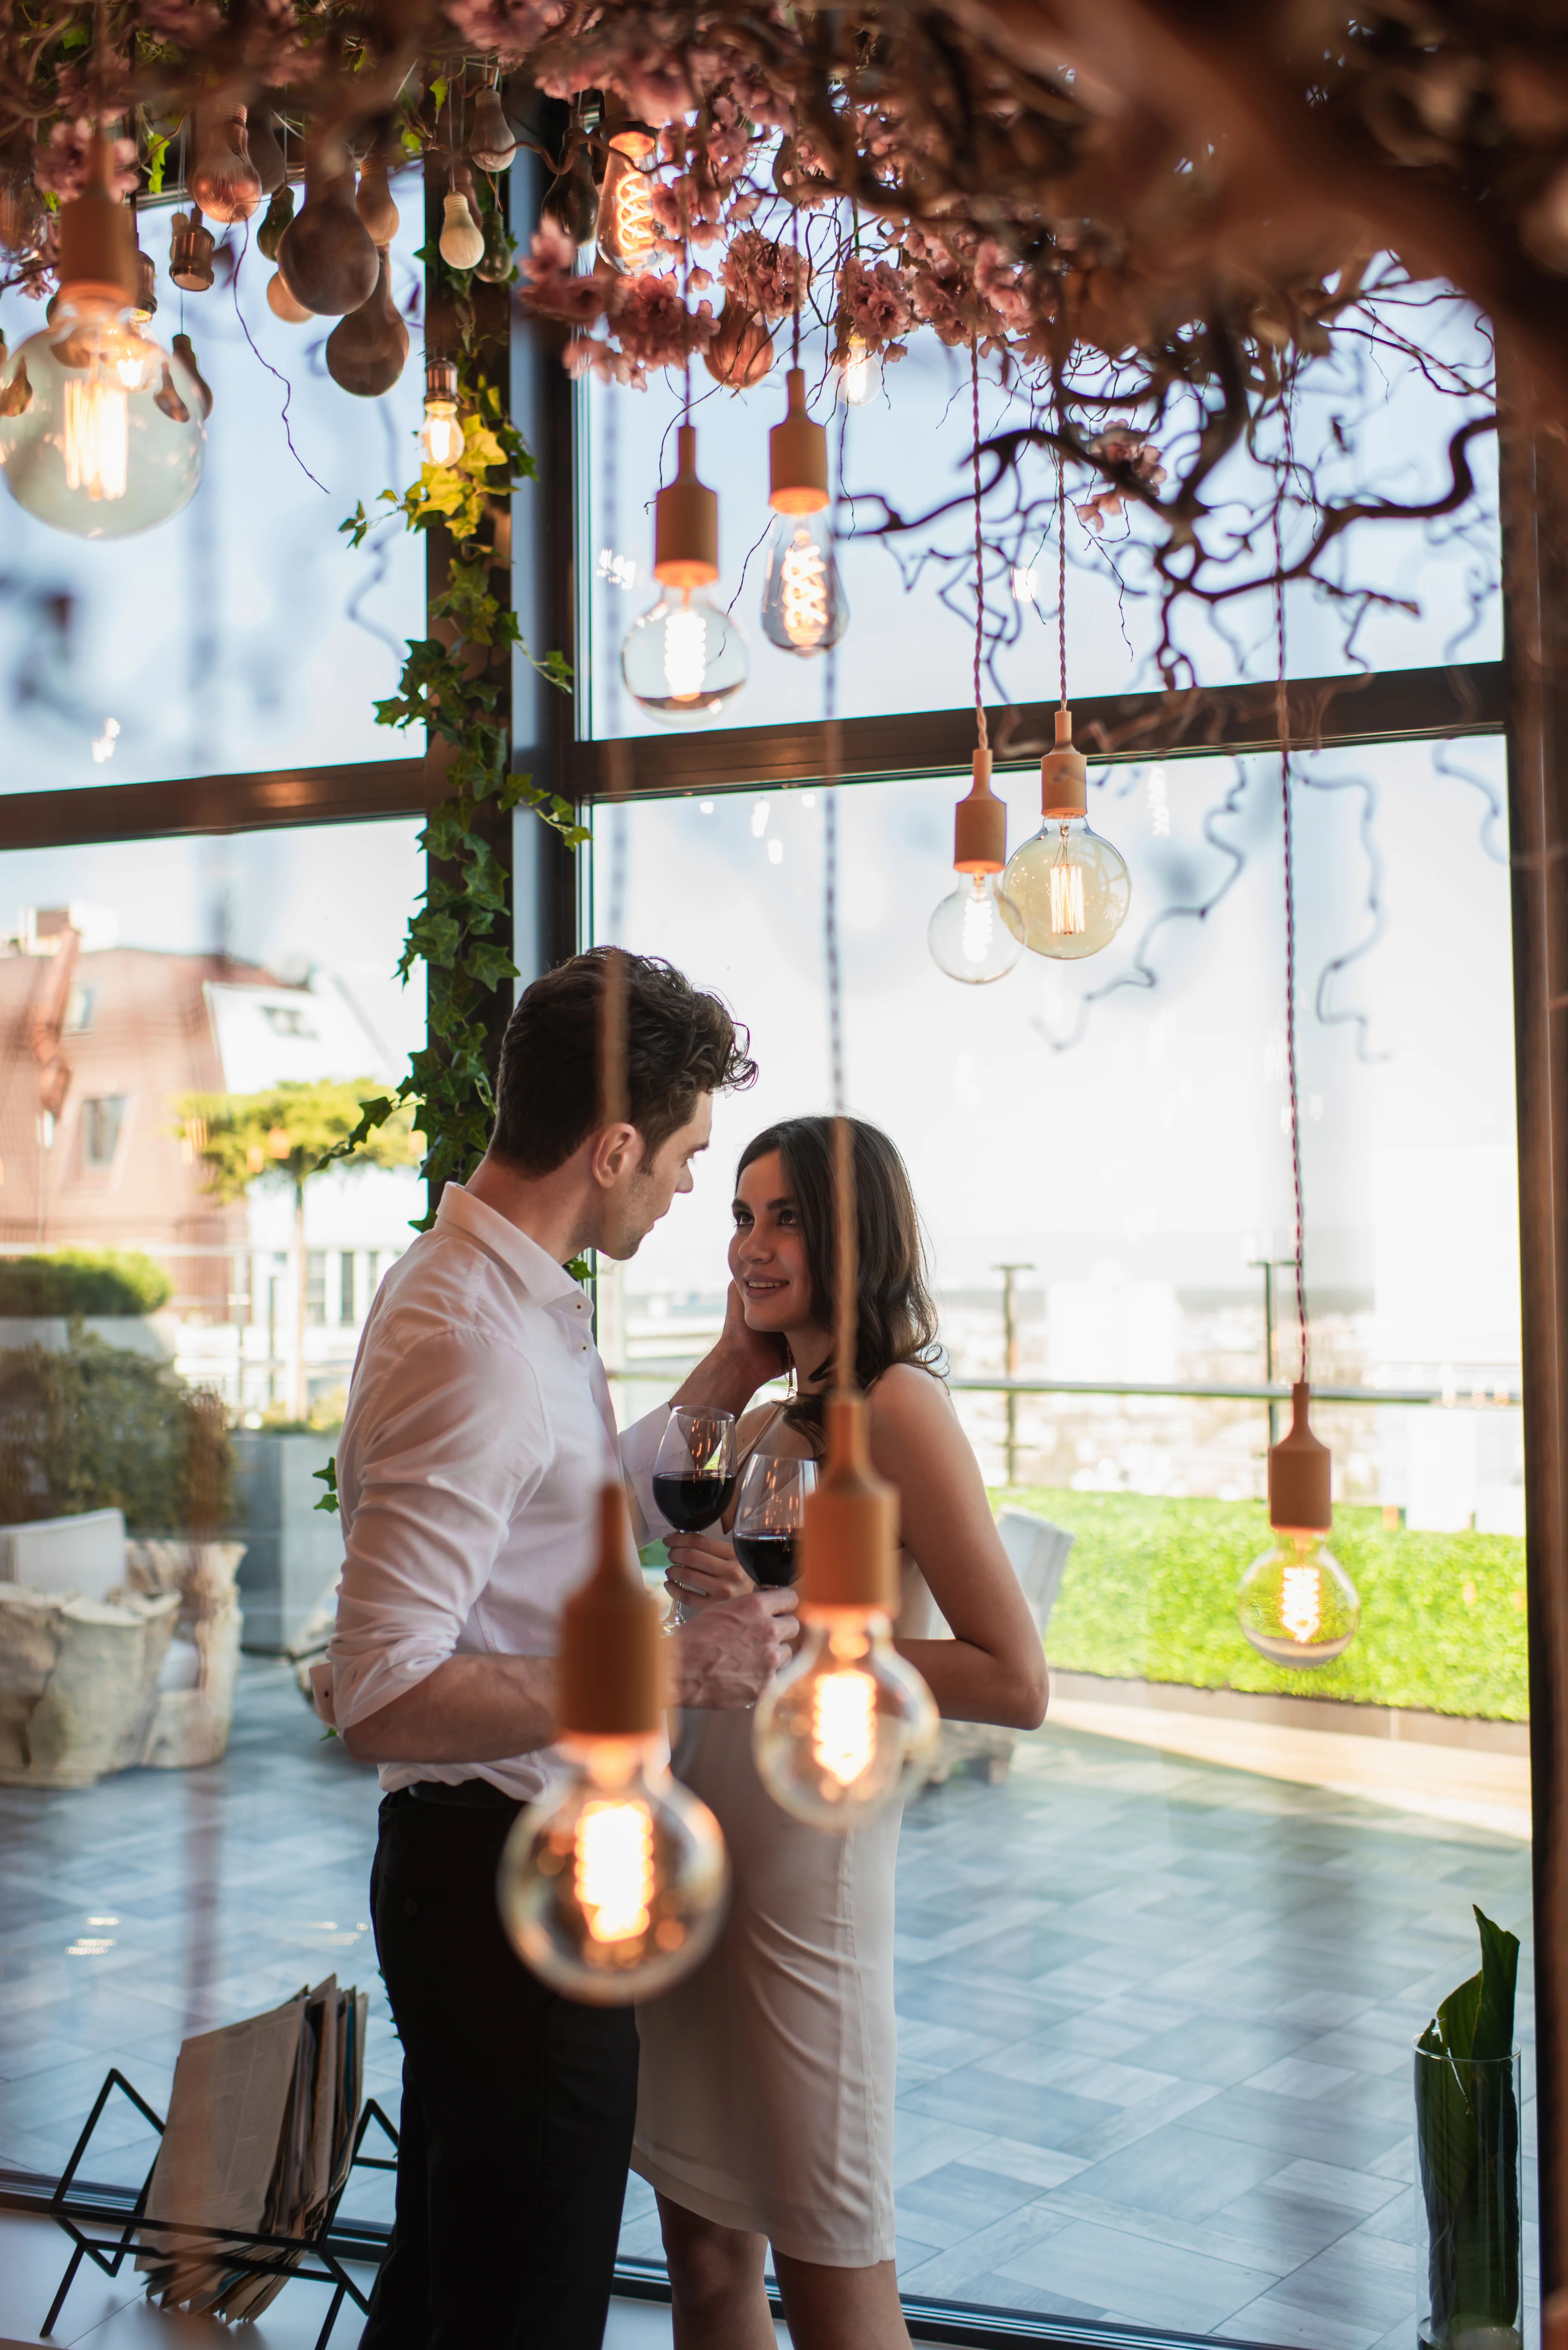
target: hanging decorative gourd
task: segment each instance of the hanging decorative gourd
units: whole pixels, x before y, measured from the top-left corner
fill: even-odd
[[[704,366],[714,380],[736,391],[753,387],[765,379],[774,363],[772,333],[763,317],[728,296],[722,307],[715,333],[702,354]]]
[[[343,318],[327,338],[325,353],[327,371],[342,389],[358,397],[375,398],[389,390],[400,376],[410,348],[409,331],[391,297],[387,247],[379,247],[377,286],[368,302]]]
[[[377,247],[356,210],[354,173],[346,167],[331,171],[318,155],[307,161],[306,196],[301,211],[285,231],[277,251],[278,268],[296,303],[316,315],[342,316],[360,307],[371,296],[379,275]]]
[[[299,325],[309,321],[317,315],[296,299],[280,269],[267,281],[266,296],[269,308],[284,324]]]
[[[509,169],[516,152],[517,141],[508,122],[495,81],[488,81],[477,93],[467,152],[472,163],[487,172],[499,173]]]
[[[503,1924],[522,1960],[548,1985],[579,2002],[615,2006],[658,1995],[691,1973],[715,1940],[727,1907],[729,1871],[722,1836],[710,1810],[670,1776],[667,1766],[665,1662],[660,1609],[636,1566],[623,1489],[616,1482],[600,1492],[597,1564],[563,1607],[556,1679],[560,1726],[555,1745],[567,1766],[514,1825],[502,1854],[497,1891]]]
[[[554,221],[574,245],[582,246],[591,242],[596,233],[600,194],[594,180],[590,157],[587,146],[579,147],[566,170],[552,180],[541,202],[541,215]]]
[[[264,192],[261,178],[248,152],[245,106],[238,104],[197,109],[193,120],[196,157],[186,182],[189,194],[208,217],[224,224],[249,220],[258,207]]]
[[[483,254],[473,273],[481,282],[501,286],[511,284],[518,275],[500,203],[493,201],[483,214]]]
[[[275,134],[274,116],[271,108],[263,103],[250,106],[246,121],[246,141],[249,159],[258,176],[263,194],[272,197],[284,186],[286,175],[286,156]]]
[[[444,200],[443,224],[437,244],[442,260],[454,270],[472,271],[484,256],[485,240],[466,196],[455,184],[450,186]]]
[[[211,416],[214,396],[200,372],[191,338],[188,334],[182,332],[172,338],[171,351],[182,363],[195,387],[203,421]]]
[[[53,526],[89,538],[128,536],[166,520],[188,503],[201,476],[204,441],[197,382],[177,350],[172,358],[143,332],[135,317],[138,279],[133,214],[112,192],[112,140],[98,131],[91,140],[84,192],[60,207],[58,283],[52,320],[0,369],[0,462],[8,491],[26,511]]]
[[[677,428],[678,468],[675,480],[659,492],[655,501],[654,577],[663,591],[653,607],[633,622],[621,647],[622,675],[634,699],[651,714],[674,724],[704,723],[742,689],[748,674],[744,639],[734,619],[700,591],[718,578],[718,495],[699,479],[696,470],[696,430],[688,421]]]
[[[1104,950],[1120,929],[1130,903],[1130,876],[1120,852],[1089,827],[1086,814],[1086,764],[1074,743],[1066,680],[1064,472],[1059,458],[1057,476],[1059,705],[1054,717],[1054,745],[1041,761],[1043,828],[1015,851],[1005,869],[1002,887],[1023,916],[1027,949],[1050,960],[1079,960]]]
[[[295,215],[296,201],[294,189],[286,182],[272,194],[267,212],[255,237],[257,247],[265,258],[275,264],[283,234]]]
[[[458,416],[458,379],[456,364],[447,358],[427,359],[424,419],[420,436],[421,455],[425,463],[442,469],[452,464],[462,452],[465,439]]]
[[[829,500],[826,432],[806,413],[805,372],[797,364],[788,370],[786,416],[770,433],[770,504],[778,517],[770,538],[761,610],[763,631],[779,649],[808,657],[838,643],[848,622],[848,606],[836,567]]]
[[[616,130],[610,137],[597,213],[597,248],[602,258],[615,268],[633,274],[646,267],[655,257],[658,225],[653,213],[651,164],[657,154],[655,136],[644,129],[627,127]]]
[[[169,271],[171,282],[183,291],[195,293],[211,289],[214,277],[213,256],[215,244],[212,234],[202,224],[201,213],[193,203],[188,213],[177,211],[172,214]]]
[[[373,148],[361,163],[355,206],[361,221],[378,247],[389,247],[398,234],[401,218],[390,191],[387,161],[381,153]]]

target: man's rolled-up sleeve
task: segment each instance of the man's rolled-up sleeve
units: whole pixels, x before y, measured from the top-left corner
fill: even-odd
[[[329,1645],[330,1718],[340,1731],[352,1727],[419,1684],[450,1656],[491,1574],[512,1519],[537,1485],[549,1455],[548,1424],[536,1377],[524,1357],[469,1334],[413,1330],[351,1408],[343,1436],[353,1487],[347,1496],[345,1557],[334,1637]]]

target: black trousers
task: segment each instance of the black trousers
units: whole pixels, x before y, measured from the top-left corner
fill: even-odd
[[[378,1956],[404,2055],[395,2222],[360,2350],[601,2350],[636,2109],[637,2036],[631,2010],[588,2008],[550,1991],[521,1964],[500,1928],[494,1891],[498,1859],[518,1807],[472,1808],[416,1799],[406,1789],[384,1799],[370,1894]]]

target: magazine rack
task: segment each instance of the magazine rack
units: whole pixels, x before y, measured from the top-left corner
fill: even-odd
[[[373,2119],[395,2154],[399,2134],[374,2099],[366,2101],[358,2118],[344,2184],[330,2198],[318,2228],[307,2238],[214,2229],[212,2224],[151,2220],[143,2215],[152,2179],[151,2167],[129,2210],[114,2219],[101,2203],[72,2199],[77,2173],[110,2095],[118,2089],[161,2137],[165,2123],[117,2069],[110,2068],[51,2199],[50,2215],[72,2240],[74,2249],[41,2332],[49,2337],[85,2255],[109,2278],[155,2234],[167,2238],[188,2237],[220,2246],[235,2279],[263,2277],[284,2272],[288,2277],[331,2284],[335,2289],[315,2350],[325,2350],[345,2296],[368,2314],[369,2301],[344,2265],[344,2254],[332,2244],[337,2207],[354,2169],[396,2170],[395,2159],[364,2155],[361,2145]],[[350,2257],[360,2262],[379,2262],[381,2247],[368,2238],[362,2251],[357,2242]]]

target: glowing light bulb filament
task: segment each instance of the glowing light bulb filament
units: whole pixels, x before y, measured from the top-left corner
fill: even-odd
[[[575,1856],[575,1889],[591,1936],[597,1942],[622,1941],[647,1932],[654,1887],[652,1819],[641,1804],[608,1801],[587,1804],[577,1823]]]
[[[869,1768],[876,1752],[877,1690],[872,1676],[857,1669],[840,1669],[822,1676],[813,1692],[812,1739],[814,1760],[841,1787],[849,1787]]]
[[[1280,1622],[1293,1639],[1303,1647],[1314,1639],[1320,1629],[1322,1621],[1322,1589],[1320,1571],[1314,1563],[1296,1564],[1283,1567]]]
[[[421,434],[421,452],[425,461],[432,466],[444,467],[451,465],[462,452],[463,436],[452,402],[431,398],[427,402],[424,423]]]
[[[821,642],[828,627],[827,569],[823,556],[805,529],[797,531],[784,556],[781,567],[781,608],[784,628],[793,646],[811,650]]]
[[[694,702],[701,696],[707,659],[707,629],[703,614],[687,602],[670,611],[664,623],[664,676],[671,698],[678,702]]]
[[[848,405],[861,405],[870,399],[876,386],[868,343],[861,334],[852,332],[847,339],[841,377],[843,397]]]
[[[91,500],[124,498],[128,484],[129,438],[129,402],[124,387],[94,378],[83,383],[69,380],[64,387],[63,455],[67,489],[84,490]]]
[[[1066,853],[1067,831],[1064,826],[1062,851],[1050,869],[1050,923],[1053,935],[1075,935],[1083,933],[1086,927],[1083,872],[1081,867],[1069,860]]]
[[[990,953],[995,929],[995,918],[992,901],[981,878],[977,874],[973,877],[971,891],[964,901],[961,938],[961,951],[967,962],[977,964],[984,962]]]
[[[647,172],[632,164],[620,177],[615,193],[615,247],[624,260],[634,263],[645,257],[652,250],[656,231],[651,199],[651,182]]]

